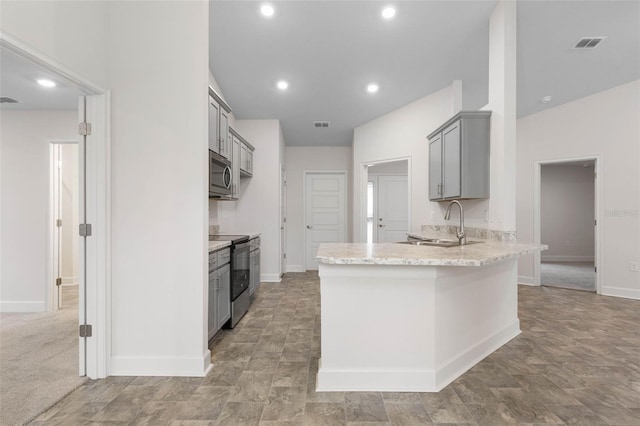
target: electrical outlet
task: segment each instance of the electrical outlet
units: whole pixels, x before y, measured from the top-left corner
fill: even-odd
[[[630,270],[636,272],[640,271],[639,270],[639,267],[638,262],[630,262]]]
[[[566,240],[564,244],[566,246],[564,247],[568,247],[571,246],[571,242],[572,241]]]
[[[484,210],[484,216],[485,216],[484,220],[487,224],[490,220],[489,210]]]

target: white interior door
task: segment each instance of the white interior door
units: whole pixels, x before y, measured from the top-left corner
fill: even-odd
[[[378,243],[403,241],[406,240],[408,229],[408,181],[407,176],[396,175],[392,176],[378,175],[377,206],[377,223],[373,226],[377,226]]]
[[[318,248],[321,243],[334,243],[346,241],[345,178],[345,173],[325,173],[316,172],[305,174],[305,270],[318,270],[318,265],[316,258]]]

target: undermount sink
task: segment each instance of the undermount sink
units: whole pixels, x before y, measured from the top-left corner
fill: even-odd
[[[460,245],[458,240],[448,239],[425,239],[421,240],[413,240],[398,242],[398,244],[405,244],[419,246],[427,246],[450,247],[455,247]],[[482,243],[482,241],[468,241],[463,245],[468,245],[473,244]]]

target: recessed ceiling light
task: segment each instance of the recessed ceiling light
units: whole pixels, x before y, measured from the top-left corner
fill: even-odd
[[[37,83],[44,87],[51,88],[56,86],[56,83],[50,80],[46,79],[39,79],[38,78]]]
[[[368,93],[375,93],[379,90],[379,86],[377,84],[373,83],[372,83],[368,85],[366,89]]]
[[[288,87],[288,82],[287,82],[283,80],[277,82],[277,88],[281,90],[286,90]]]
[[[546,104],[550,102],[551,102],[552,98],[551,96],[545,96],[540,99],[540,101],[541,103]]]
[[[261,12],[263,16],[268,17],[269,17],[273,16],[275,11],[274,7],[270,4],[263,4],[260,9]]]
[[[382,11],[381,14],[383,18],[388,20],[394,17],[396,13],[396,9],[390,6],[386,6]]]

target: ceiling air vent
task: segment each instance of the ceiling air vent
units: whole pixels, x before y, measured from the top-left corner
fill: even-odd
[[[579,40],[575,45],[573,48],[576,49],[592,49],[599,45],[606,37],[602,36],[600,37],[584,37]]]
[[[19,103],[18,101],[12,98],[8,97],[0,97],[0,103]]]
[[[330,124],[330,122],[328,121],[314,121],[313,123],[315,128],[328,128]]]

